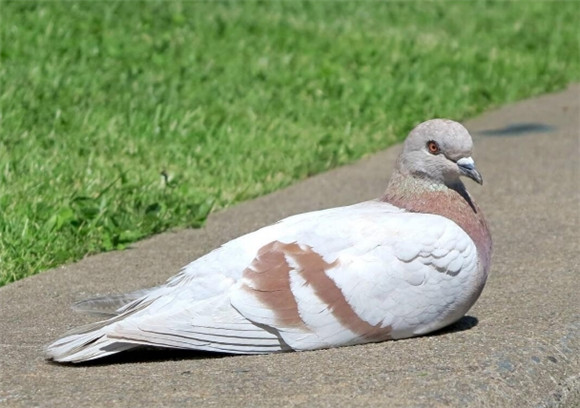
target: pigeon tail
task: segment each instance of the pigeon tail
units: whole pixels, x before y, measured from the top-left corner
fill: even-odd
[[[66,363],[75,363],[92,360],[104,357],[139,346],[139,345],[128,343],[124,343],[108,338],[107,334],[111,329],[110,321],[105,321],[88,325],[71,332],[49,345],[46,349],[46,355],[48,359],[59,362]]]

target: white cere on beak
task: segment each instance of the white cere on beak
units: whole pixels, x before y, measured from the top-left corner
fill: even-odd
[[[460,166],[466,168],[475,168],[475,164],[474,160],[470,157],[466,157],[458,160],[457,163]]]

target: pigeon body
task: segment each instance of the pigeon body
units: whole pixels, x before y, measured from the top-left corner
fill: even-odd
[[[152,346],[245,354],[321,349],[423,335],[446,326],[460,319],[476,301],[484,286],[490,265],[491,239],[484,217],[460,180],[461,175],[483,182],[471,158],[472,140],[466,129],[456,121],[437,119],[421,123],[409,134],[385,193],[380,199],[347,206],[295,215],[231,241],[191,263],[164,285],[151,289],[85,301],[76,305],[76,309],[108,315],[110,319],[80,328],[47,346],[48,357],[54,361],[75,363],[96,359],[140,346]]]

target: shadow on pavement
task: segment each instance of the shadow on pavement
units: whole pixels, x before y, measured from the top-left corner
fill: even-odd
[[[486,136],[504,137],[507,136],[520,136],[538,133],[549,133],[553,132],[557,129],[553,126],[540,123],[517,123],[508,125],[502,128],[482,130],[483,131],[474,132],[479,135]]]

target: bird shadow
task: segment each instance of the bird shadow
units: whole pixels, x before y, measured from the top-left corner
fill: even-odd
[[[464,331],[469,330],[478,325],[479,321],[475,316],[464,316],[456,322],[450,325],[436,331],[428,334],[427,336],[438,336],[456,333]]]
[[[49,363],[65,366],[74,367],[93,367],[130,364],[157,363],[162,362],[188,360],[219,359],[226,357],[232,357],[236,355],[230,354],[214,352],[210,352],[195,350],[184,350],[163,348],[151,347],[141,347],[121,352],[95,360],[76,363],[60,363],[49,361]]]
[[[69,363],[63,364],[50,361],[49,363],[73,367],[92,367],[140,363],[154,363],[171,361],[192,360],[218,359],[237,356],[238,355],[232,354],[194,350],[184,350],[150,347],[141,347],[105,357],[95,360],[73,364]],[[469,330],[476,326],[479,322],[477,318],[472,316],[464,316],[453,324],[434,332],[427,334],[427,336],[440,336]]]

